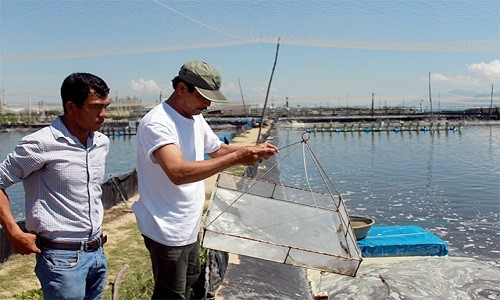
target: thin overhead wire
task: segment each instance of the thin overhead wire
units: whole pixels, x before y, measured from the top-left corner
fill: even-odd
[[[151,0],[154,2],[158,4],[187,19],[206,28],[216,32],[238,40],[244,40],[239,37],[234,35],[233,35],[209,25],[206,24],[192,18],[178,11],[158,0]]]
[[[498,52],[500,45],[500,7],[497,0],[480,0],[368,1],[363,0],[343,1],[209,1],[196,3],[196,10],[190,1],[168,1],[162,0],[140,1],[105,1],[90,0],[86,1],[3,1],[0,16],[2,23],[2,61],[63,59],[160,52],[223,46],[265,43],[274,44],[279,36],[281,45],[298,45],[329,48],[407,51],[470,52]],[[98,22],[86,22],[90,12]],[[64,23],[68,18],[73,22]],[[87,43],[81,43],[82,37]]]

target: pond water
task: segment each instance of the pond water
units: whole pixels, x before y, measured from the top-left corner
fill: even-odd
[[[333,186],[333,193],[341,194],[350,213],[370,216],[376,220],[376,225],[417,225],[429,230],[449,243],[450,255],[470,256],[498,262],[500,257],[500,229],[499,224],[500,200],[500,126],[466,126],[457,131],[423,132],[311,132],[306,143],[294,144],[302,140],[303,131],[279,129],[273,133],[273,141],[282,149],[278,158],[281,181],[285,184],[313,190],[322,190],[329,181]],[[327,175],[326,180],[322,179],[318,170],[322,168]],[[312,158],[316,158],[317,169]]]

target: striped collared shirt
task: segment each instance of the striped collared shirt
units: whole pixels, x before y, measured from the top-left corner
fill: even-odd
[[[83,145],[77,138],[70,133],[63,123],[60,116],[51,125],[22,138],[14,150],[0,165],[0,188],[4,189],[17,182],[23,181],[25,196],[26,230],[49,240],[66,241],[74,241],[91,240],[99,236],[102,231],[103,207],[101,200],[102,191],[101,187],[105,172],[105,159],[109,149],[109,138],[103,134],[95,131],[87,140],[87,145]]]

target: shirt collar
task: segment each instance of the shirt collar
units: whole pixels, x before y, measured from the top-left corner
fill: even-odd
[[[51,129],[55,139],[57,140],[60,138],[62,138],[68,141],[68,143],[76,145],[81,145],[81,144],[77,138],[72,134],[71,133],[64,124],[62,120],[62,116],[58,116],[51,124]],[[90,137],[91,146],[92,148],[96,144],[94,136],[95,136],[94,132],[90,132],[89,136],[87,139],[87,144],[89,139]],[[83,146],[87,147],[87,145]]]

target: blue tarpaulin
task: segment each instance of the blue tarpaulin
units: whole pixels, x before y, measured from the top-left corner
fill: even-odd
[[[358,241],[358,245],[361,251],[363,257],[383,257],[406,256],[444,256],[448,254],[448,246],[446,242],[432,233],[421,227],[417,226],[373,226],[370,230],[366,238]]]

